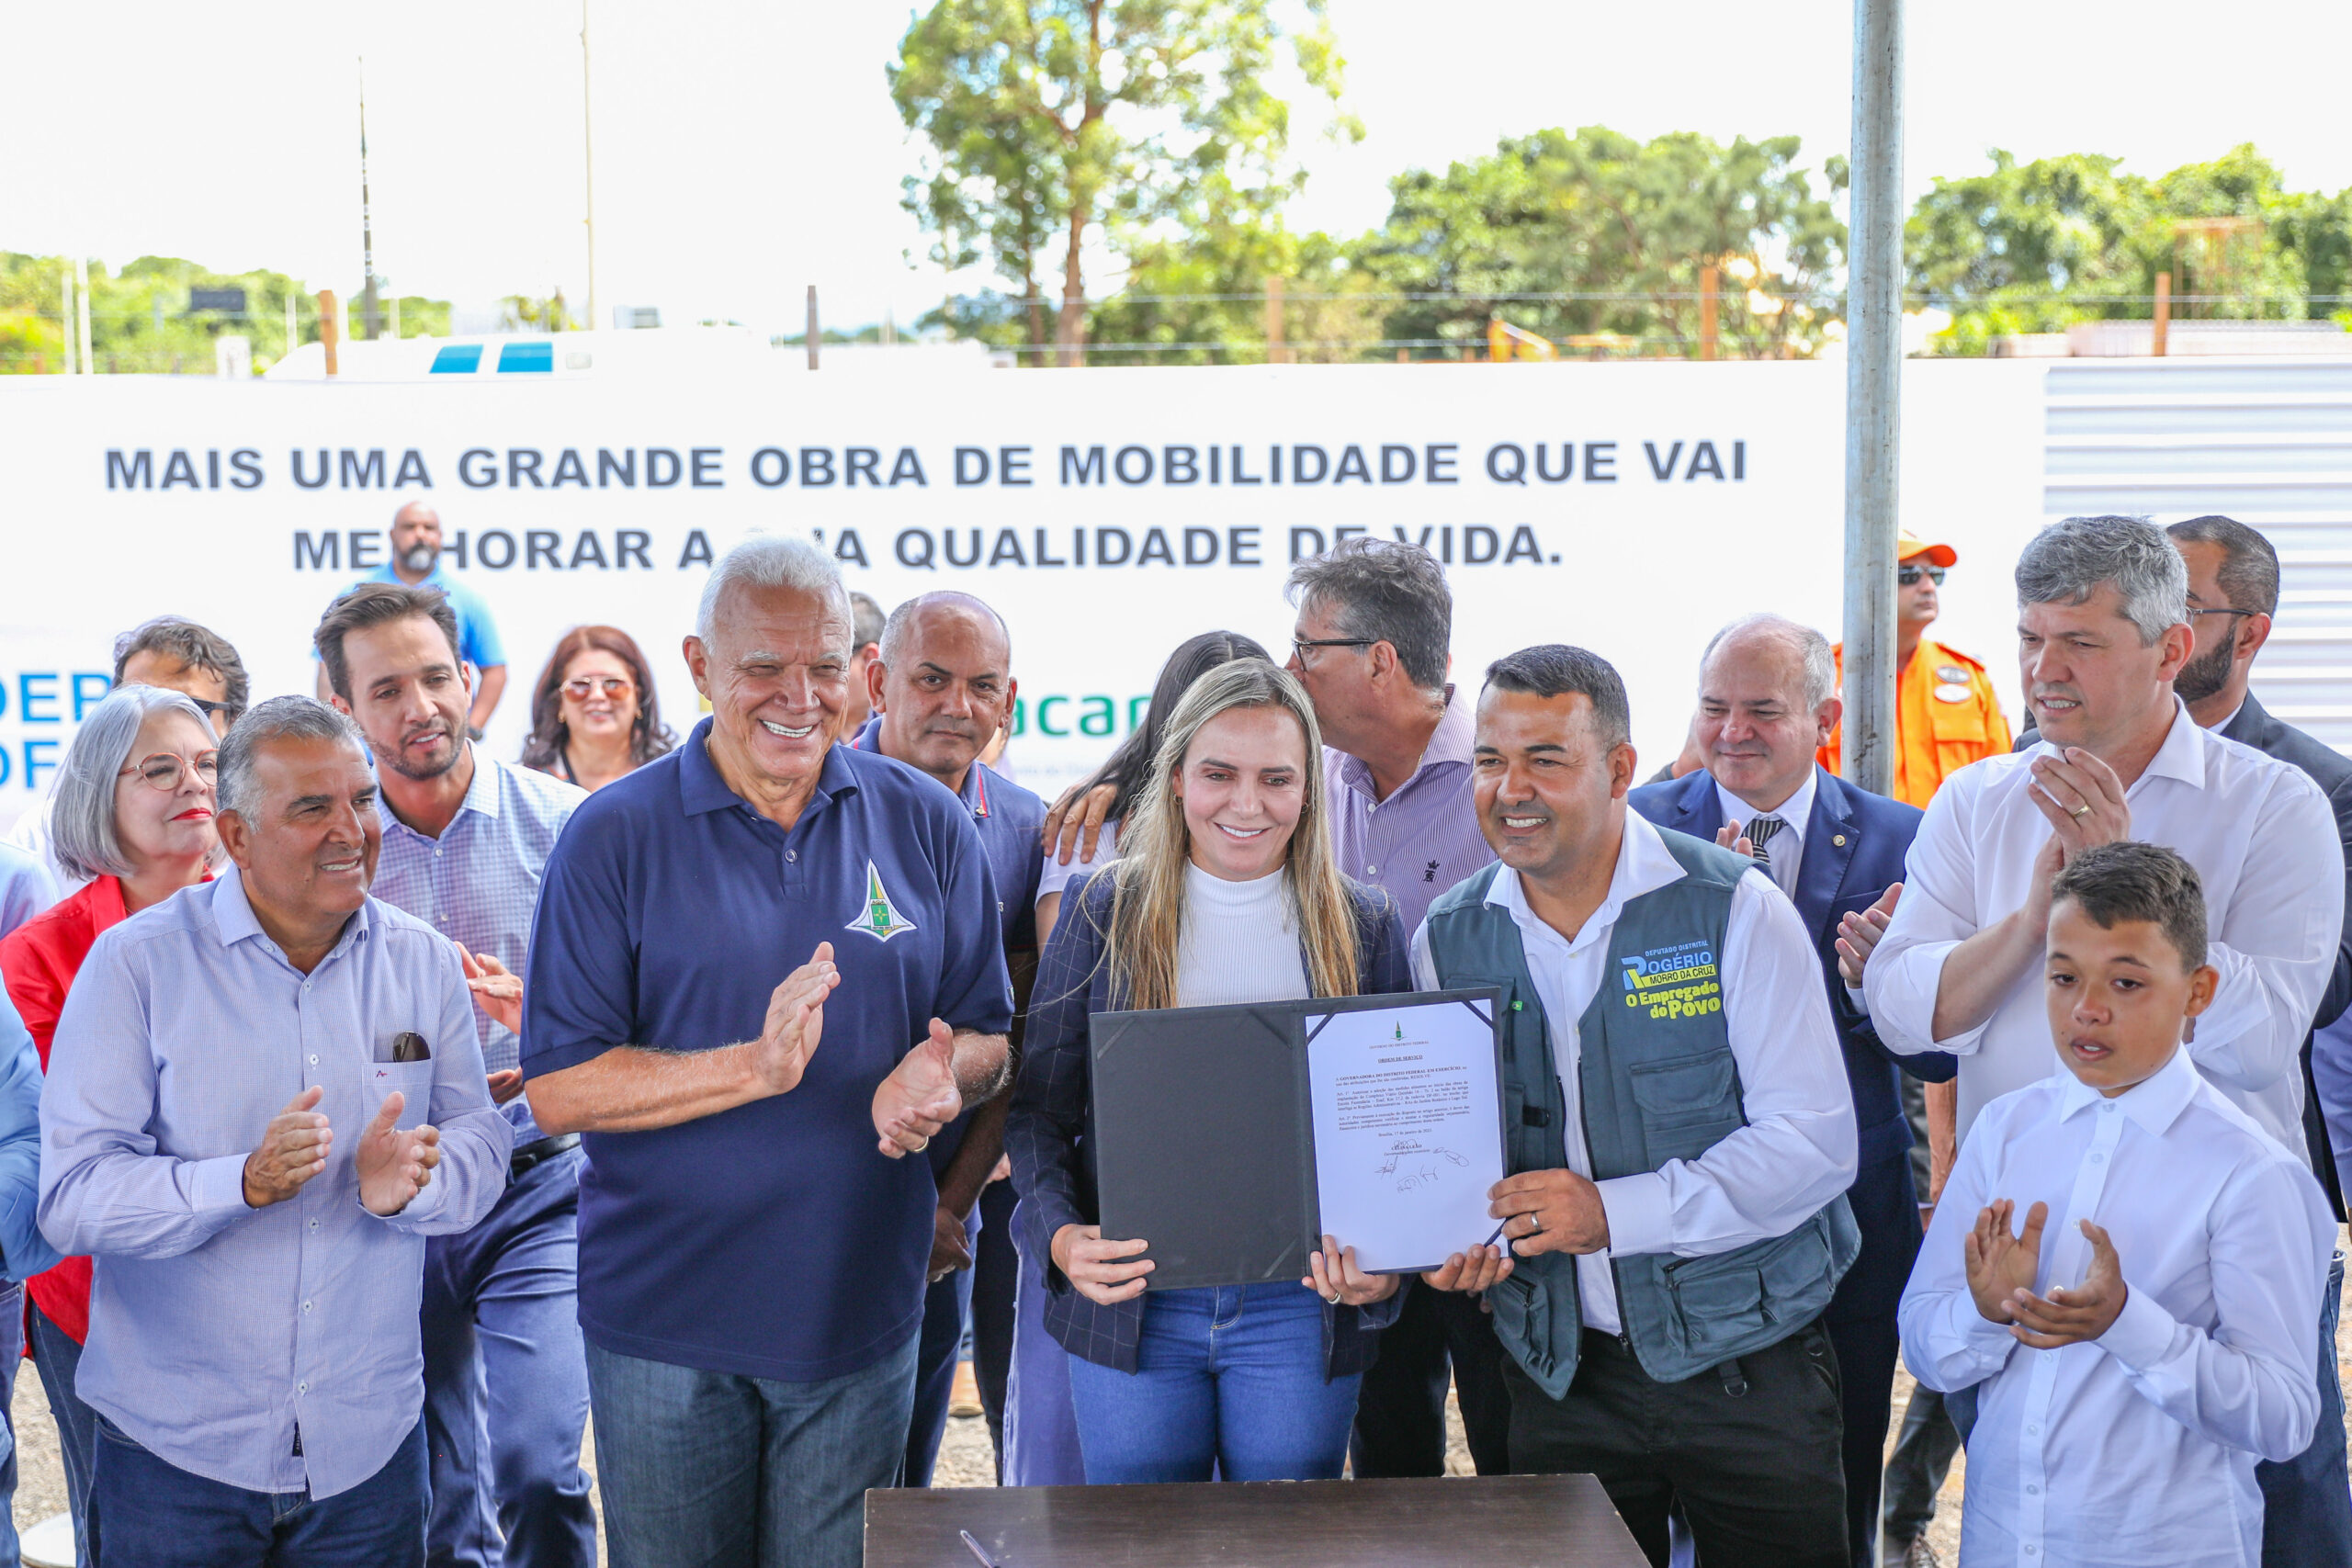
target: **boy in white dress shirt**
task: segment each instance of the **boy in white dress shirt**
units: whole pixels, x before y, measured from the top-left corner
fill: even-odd
[[[1923,1384],[1949,1393],[1973,1388],[1978,1411],[1969,1442],[1962,1564],[2245,1565],[2260,1562],[2263,1507],[2254,1465],[2301,1452],[2318,1417],[2314,1300],[2334,1247],[2334,1224],[2308,1168],[2199,1077],[2180,1043],[2212,999],[2218,975],[2206,962],[2205,903],[2196,870],[2170,849],[2124,840],[2077,852],[2050,884],[2044,982],[2052,1042],[2067,1071],[1991,1101],[1964,1143],[1899,1309],[1905,1359]]]

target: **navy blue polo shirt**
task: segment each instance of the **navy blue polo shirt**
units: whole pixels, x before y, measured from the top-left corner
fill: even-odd
[[[1035,952],[1037,945],[1035,907],[1043,868],[1042,829],[1047,807],[1042,798],[977,761],[968,771],[959,798],[970,815],[991,866],[1006,954]],[[961,1142],[969,1119],[968,1111],[933,1139],[930,1149],[934,1173],[944,1173]],[[848,743],[856,750],[878,754],[882,715],[873,715]]]
[[[624,1044],[687,1053],[757,1038],[774,987],[829,941],[842,979],[826,1004],[821,1040],[796,1089],[664,1129],[586,1134],[579,1216],[579,1312],[586,1337],[612,1352],[720,1372],[806,1382],[855,1372],[904,1343],[921,1324],[936,1193],[928,1162],[881,1156],[870,1112],[875,1089],[939,1016],[956,1027],[1003,1033],[1012,1010],[993,880],[971,817],[934,781],[888,758],[837,746],[828,751],[814,795],[788,834],[729,790],[707,754],[707,718],[679,749],[591,795],[575,813],[548,859],[535,919],[521,1063],[527,1077],[557,1072]]]

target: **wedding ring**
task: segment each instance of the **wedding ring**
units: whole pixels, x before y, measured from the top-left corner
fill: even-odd
[[[2072,817],[2078,819],[2089,814],[2092,808],[2087,804],[2068,809]]]
[[[1540,1219],[1537,1215],[1532,1213],[1528,1216],[1530,1224],[1529,1235],[1539,1234],[1542,1229]]]
[[[1340,1304],[1342,1299],[1341,1294],[1334,1293],[1324,1298],[1328,1304],[1335,1305]]]
[[[926,1150],[930,1140],[927,1135],[910,1152],[922,1152]]]

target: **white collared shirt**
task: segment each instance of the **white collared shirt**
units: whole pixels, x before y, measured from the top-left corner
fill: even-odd
[[[1804,847],[1804,840],[1817,787],[1817,771],[1809,766],[1801,785],[1780,807],[1769,811],[1759,811],[1714,781],[1719,806],[1726,823],[1738,823],[1744,831],[1749,820],[1762,817],[1779,818],[1785,825],[1767,843],[1767,871],[1775,884],[1792,899],[1795,896]]]
[[[2331,972],[2342,931],[2345,862],[2329,803],[2302,771],[2198,727],[2176,700],[2176,716],[2158,752],[2127,792],[2133,838],[2174,848],[2199,871],[2208,908],[2209,960],[2221,974],[2213,1005],[2198,1020],[2190,1054],[2202,1074],[2289,1150],[2302,1149],[2300,1048]],[[2033,862],[2052,830],[2027,791],[2031,761],[2058,750],[2047,741],[2031,751],[1986,759],[1951,774],[1933,798],[1906,860],[1904,896],[1864,975],[1871,1015],[1884,1043],[1900,1054],[1943,1050],[1959,1055],[1959,1128],[1964,1139],[1977,1113],[1993,1099],[2061,1070],[2050,1039],[2040,964],[2029,964],[1986,1022],[1943,1041],[1932,1040],[1933,1010],[1945,959],[1958,943],[2025,905]]]
[[[2179,1051],[2157,1074],[2112,1100],[2062,1072],[1986,1105],[1961,1151],[1898,1310],[1904,1361],[1931,1389],[1978,1387],[1978,1418],[1970,1438],[1962,1565],[2254,1565],[2260,1561],[2264,1504],[2253,1474],[2257,1457],[2286,1461],[2308,1446],[2321,1408],[2313,1379],[2322,1298],[2335,1231],[2323,1195],[2300,1159],[2222,1096]],[[2081,1282],[2092,1255],[2076,1220],[2088,1217],[2110,1233],[2128,1292],[2120,1315],[2100,1339],[2046,1351],[2026,1347],[1979,1313],[1967,1286],[1962,1239],[1985,1204],[2012,1199],[2018,1230],[2033,1201],[2049,1204],[2034,1291]]]
[[[1728,1134],[1695,1161],[1670,1160],[1656,1171],[1598,1182],[1609,1225],[1611,1247],[1577,1258],[1584,1321],[1603,1333],[1623,1331],[1609,1258],[1669,1252],[1681,1257],[1707,1256],[1787,1234],[1852,1184],[1857,1164],[1857,1136],[1850,1093],[1821,981],[1820,962],[1792,904],[1758,872],[1749,872],[1734,889],[1721,966],[1724,1019],[1748,1124]],[[1564,1131],[1568,1168],[1589,1179],[1592,1168],[1580,1111],[1577,1023],[1602,981],[1614,924],[1625,903],[1685,875],[1653,825],[1629,810],[1607,898],[1570,942],[1531,911],[1518,874],[1507,865],[1498,870],[1486,901],[1509,911],[1521,931],[1528,968],[1543,1008],[1566,1111]],[[1413,938],[1412,961],[1417,986],[1440,988],[1425,921]]]

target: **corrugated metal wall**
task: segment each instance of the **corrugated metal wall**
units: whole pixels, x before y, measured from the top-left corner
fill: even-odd
[[[2044,508],[2049,516],[2119,513],[2149,515],[2161,524],[2215,512],[2261,528],[2281,555],[2283,580],[2278,623],[2255,669],[2254,691],[2270,712],[2352,753],[2352,359],[2289,361],[2146,361],[2053,365],[2045,380]]]

